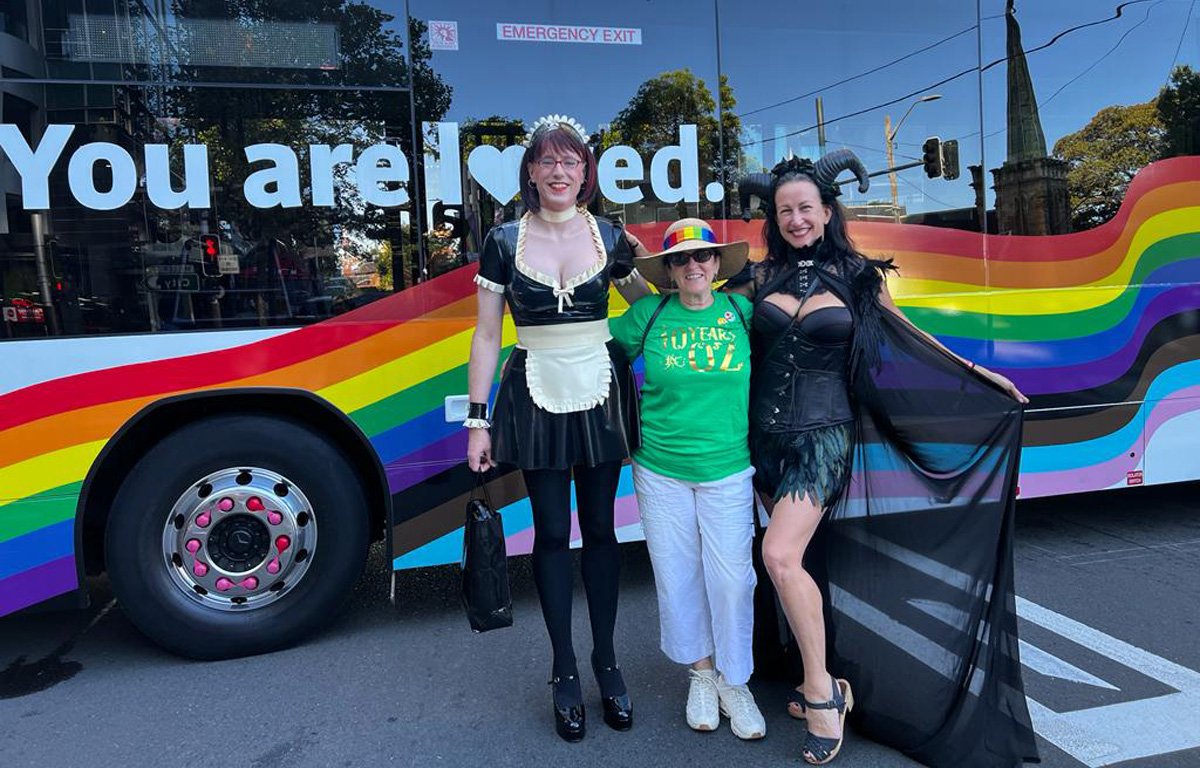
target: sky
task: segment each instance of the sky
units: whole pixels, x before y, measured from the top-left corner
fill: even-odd
[[[777,141],[778,135],[798,132],[815,124],[815,91],[823,98],[829,148],[845,146],[857,151],[872,170],[885,167],[884,116],[897,120],[919,94],[940,94],[940,100],[916,105],[897,136],[897,164],[919,157],[921,142],[929,135],[959,139],[963,175],[958,181],[926,180],[919,168],[901,173],[900,200],[912,211],[970,205],[972,197],[966,166],[984,159],[986,168],[997,168],[1005,157],[1006,66],[1002,63],[979,75],[980,46],[984,65],[1005,56],[1004,0],[980,0],[981,33],[977,36],[975,3],[938,0],[891,2],[831,0],[780,0],[697,2],[610,1],[598,3],[410,0],[410,13],[419,18],[458,22],[459,50],[433,52],[432,67],[455,90],[448,121],[497,115],[530,120],[553,111],[571,114],[591,129],[612,120],[646,79],[685,66],[715,89],[719,29],[720,69],[728,78],[750,143],[747,151],[768,165],[788,150],[814,157],[818,151],[815,130]],[[1200,67],[1200,11],[1191,0],[1142,0],[1125,6],[1119,19],[1073,31],[1028,58],[1048,145],[1079,129],[1103,106],[1144,102],[1158,94],[1174,61]],[[1023,0],[1015,6],[1026,50],[1045,44],[1065,29],[1113,16],[1116,0]],[[497,40],[497,21],[640,28],[642,45],[595,45]],[[884,181],[863,197],[878,200],[888,195]],[[966,70],[971,72],[941,85],[932,85]],[[884,65],[925,48],[899,63]],[[984,140],[980,140],[981,106]]]

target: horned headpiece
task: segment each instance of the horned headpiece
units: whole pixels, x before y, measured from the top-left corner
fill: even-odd
[[[748,221],[750,217],[750,199],[752,195],[769,203],[772,186],[776,180],[789,173],[798,173],[812,178],[824,196],[838,197],[840,190],[836,178],[843,170],[850,170],[858,180],[858,191],[864,194],[869,188],[868,170],[851,150],[841,149],[828,153],[814,163],[807,159],[792,156],[780,162],[768,173],[749,174],[740,180],[738,186],[739,197],[743,213],[743,219]]]

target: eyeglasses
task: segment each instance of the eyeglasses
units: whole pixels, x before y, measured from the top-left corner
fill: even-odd
[[[544,157],[536,162],[541,168],[547,171],[553,170],[556,164],[561,164],[564,169],[568,171],[572,171],[578,168],[583,162],[577,158],[570,157],[562,159],[556,159],[548,157]]]
[[[668,254],[664,257],[665,262],[670,266],[675,267],[680,267],[685,265],[690,261],[694,261],[699,264],[707,263],[719,255],[716,251],[707,249],[687,252],[679,252]]]

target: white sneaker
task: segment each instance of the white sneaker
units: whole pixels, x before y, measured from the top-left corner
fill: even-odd
[[[689,688],[686,709],[686,717],[689,727],[698,731],[714,731],[719,727],[720,721],[719,697],[716,671],[712,669],[697,670],[689,668]]]
[[[729,685],[721,675],[716,682],[720,713],[730,719],[731,728],[736,736],[745,740],[752,740],[764,738],[766,731],[766,723],[751,693],[746,685]]]

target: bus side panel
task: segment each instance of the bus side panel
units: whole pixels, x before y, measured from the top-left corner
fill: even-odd
[[[1182,396],[1147,402],[1148,420],[1146,431],[1146,463],[1145,484],[1155,484],[1194,480],[1200,476],[1200,453],[1197,449],[1197,436],[1200,432],[1200,386],[1186,386],[1179,392]],[[1196,382],[1197,378],[1192,376],[1191,381]]]
[[[74,520],[80,485],[76,483],[62,489],[0,504],[0,617],[75,590],[80,587],[75,557],[74,536]]]
[[[1143,405],[1138,402],[1109,406],[1083,407],[1044,412],[1027,412],[1019,485],[1021,498],[1050,496],[1140,485],[1145,470],[1144,433],[1145,417]]]
[[[71,368],[37,366],[24,372],[31,378],[9,386],[0,396],[0,561],[14,572],[0,578],[0,616],[78,587],[74,557],[74,518],[82,482],[107,441],[142,408],[158,399],[200,390],[239,387],[299,388],[315,393],[351,417],[379,450],[382,436],[406,418],[393,408],[397,394],[425,378],[424,371],[448,351],[438,343],[444,336],[459,346],[471,323],[460,319],[467,310],[451,306],[474,298],[470,274],[447,275],[318,324],[296,329],[272,330],[268,337],[241,344],[236,332],[12,342],[4,349],[15,356],[28,343],[58,350],[61,344],[87,345],[88,365]],[[109,351],[140,343],[140,355],[118,357],[105,366]],[[380,455],[383,463],[408,451],[399,443],[391,456]],[[180,356],[180,348],[189,351],[197,345],[211,348]]]

